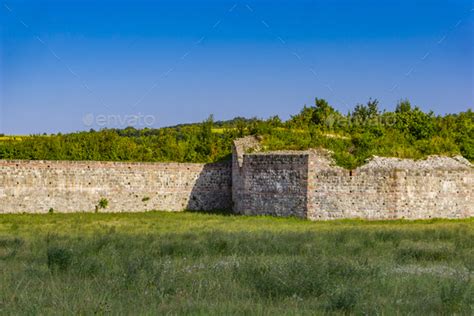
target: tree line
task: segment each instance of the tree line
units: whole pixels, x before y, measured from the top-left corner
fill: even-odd
[[[264,148],[268,150],[285,149],[304,149],[321,147],[333,150],[337,164],[349,168],[355,168],[373,155],[420,159],[432,154],[447,155],[461,154],[470,161],[474,161],[474,114],[471,109],[457,114],[436,115],[432,112],[425,112],[408,101],[400,101],[394,111],[380,111],[378,100],[370,100],[365,104],[359,104],[346,114],[342,114],[324,100],[316,98],[313,106],[304,106],[300,112],[284,122],[278,116],[262,119],[255,118],[247,119],[239,117],[229,121],[214,121],[212,115],[203,122],[156,129],[144,128],[106,129],[64,134],[40,135],[18,138],[0,137],[0,159],[134,161],[216,162],[230,158],[232,140],[247,135],[262,135]]]

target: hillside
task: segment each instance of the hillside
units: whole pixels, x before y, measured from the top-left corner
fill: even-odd
[[[351,169],[360,165],[372,155],[419,159],[433,154],[444,155],[455,155],[460,154],[472,162],[474,158],[474,114],[471,109],[457,114],[436,115],[432,112],[426,113],[406,101],[400,102],[394,111],[380,111],[377,100],[371,100],[365,105],[356,105],[353,110],[346,114],[339,113],[323,99],[316,99],[314,106],[304,108],[285,122],[276,116],[266,119],[252,119],[236,118],[232,120],[215,122],[212,117],[201,123],[185,124],[157,129],[137,129],[130,127],[123,129],[106,129],[94,131],[49,135],[33,135],[26,137],[16,137],[6,136],[0,137],[0,159],[93,160],[116,161],[165,161],[188,162],[213,162],[227,159],[230,155],[232,140],[247,135],[262,135],[264,149],[272,150],[289,149],[326,148],[333,151],[335,160],[340,165]]]

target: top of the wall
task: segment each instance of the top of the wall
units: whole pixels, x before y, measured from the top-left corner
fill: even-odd
[[[450,157],[436,156],[429,156],[428,158],[420,160],[392,158],[374,156],[364,165],[358,168],[359,170],[382,169],[414,170],[472,170],[473,166],[469,161],[461,156]]]
[[[468,160],[461,156],[450,157],[440,156],[430,156],[425,159],[420,160],[373,156],[363,165],[355,170],[364,171],[411,170],[443,170],[447,171],[464,170],[473,170],[473,166]],[[323,148],[315,149],[311,149],[303,151],[290,150],[268,151],[262,152],[259,140],[256,136],[248,136],[234,141],[234,145],[239,165],[242,166],[244,155],[265,155],[269,156],[294,155],[311,155],[311,163],[316,164],[318,169],[339,169],[343,170],[344,168],[337,166],[332,156],[332,152]]]
[[[206,164],[204,163],[187,163],[165,162],[127,162],[105,161],[76,161],[54,160],[0,160],[0,166],[32,168],[85,168],[83,169],[92,168],[106,168],[151,169],[177,169],[200,170],[205,166],[207,168],[220,168],[225,165],[227,166],[230,162],[222,162]]]
[[[308,151],[288,150],[278,150],[274,151],[255,152],[245,153],[248,155],[271,156],[274,155],[278,156],[279,154],[279,156],[290,155],[288,156],[297,155],[307,155],[311,152],[309,151]]]
[[[242,167],[243,161],[243,156],[250,151],[254,152],[258,152],[261,148],[260,142],[258,138],[255,136],[249,136],[245,137],[234,140],[233,144],[235,153],[239,167]]]

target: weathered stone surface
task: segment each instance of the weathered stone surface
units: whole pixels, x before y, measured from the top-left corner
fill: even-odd
[[[473,190],[474,186],[474,175],[472,165],[466,160],[461,157],[450,158],[433,156],[425,160],[417,160],[375,157],[366,164],[352,171],[332,166],[328,160],[322,163],[319,155],[310,155],[308,199],[308,218],[313,219],[355,218],[378,219],[393,219],[462,218],[474,216]]]
[[[425,160],[417,160],[375,157],[359,168],[350,171],[335,165],[330,152],[323,150],[260,152],[259,140],[254,137],[247,137],[234,141],[232,163],[202,164],[160,163],[79,162],[63,161],[0,161],[0,213],[43,213],[51,209],[60,212],[94,211],[102,197],[109,201],[108,208],[99,211],[116,212],[158,210],[179,211],[185,209],[198,210],[233,209],[235,213],[254,215],[296,216],[313,220],[323,220],[344,218],[387,219],[465,218],[474,216],[474,168],[468,161],[461,157],[430,157]]]
[[[100,212],[112,212],[158,210],[177,211],[186,209],[197,210],[231,209],[231,174],[230,163],[216,164],[145,163],[94,162],[52,161],[0,161],[0,213],[45,213],[51,208],[58,212],[94,211],[100,199],[104,198],[108,200],[108,207]]]
[[[274,153],[272,154],[245,154],[243,157],[243,163],[241,168],[234,162],[233,177],[234,183],[233,190],[234,212],[249,215],[269,215],[286,216],[291,215],[301,217],[306,217],[307,192],[308,158],[307,154]]]
[[[244,214],[271,214],[283,216],[295,216],[317,220],[348,218],[381,219],[393,219],[464,218],[474,216],[474,175],[472,165],[465,159],[459,156],[453,158],[432,156],[425,160],[417,160],[375,157],[366,164],[354,170],[349,170],[336,166],[328,150],[310,150],[301,152],[287,151],[242,154],[242,165],[233,164],[233,189],[234,211]]]

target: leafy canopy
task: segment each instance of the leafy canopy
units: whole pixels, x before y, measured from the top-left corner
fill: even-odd
[[[461,154],[472,162],[474,158],[474,114],[471,109],[457,114],[436,115],[432,112],[425,113],[418,106],[412,106],[407,99],[398,103],[394,111],[380,111],[378,100],[370,100],[365,104],[357,104],[353,110],[344,115],[339,112],[325,100],[316,98],[314,106],[304,106],[302,110],[287,121],[283,121],[277,116],[264,119],[238,117],[228,121],[214,121],[212,115],[202,123],[188,124],[156,129],[145,128],[105,129],[98,131],[79,132],[67,134],[43,135],[33,135],[26,137],[0,136],[0,159],[139,161],[214,162],[230,158],[232,140],[247,135],[263,135],[263,145],[267,150],[286,149],[303,149],[319,147],[328,148],[334,152],[334,157],[339,165],[350,168],[363,164],[366,159],[373,155],[407,158],[422,158],[432,154],[449,155]]]

